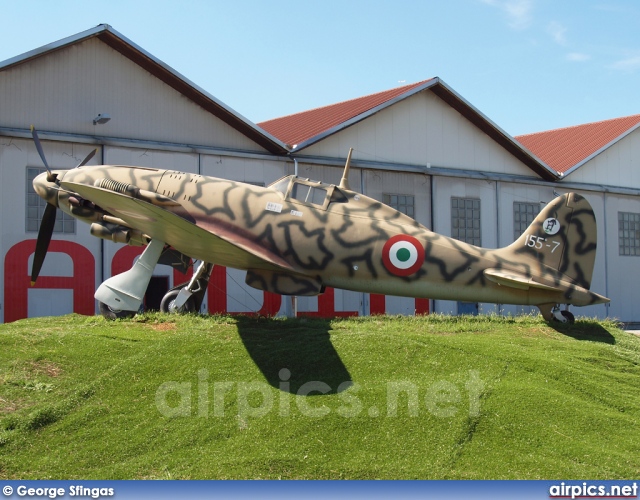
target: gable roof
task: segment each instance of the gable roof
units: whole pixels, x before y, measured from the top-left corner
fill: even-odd
[[[501,129],[447,85],[440,78],[436,77],[431,79],[358,98],[290,115],[261,122],[257,124],[286,144],[295,146],[294,150],[298,151],[363,120],[396,103],[423,91],[431,91],[498,143],[542,178],[546,180],[558,180],[559,174],[533,155],[512,137]]]
[[[95,37],[137,64],[145,70],[233,128],[264,148],[268,151],[275,154],[286,154],[288,151],[282,142],[236,112],[170,67],[140,47],[106,24],[101,24],[96,27],[4,61],[0,63],[0,72],[50,53]]]
[[[321,135],[322,133],[342,124],[357,116],[372,110],[393,100],[400,96],[422,86],[426,81],[396,88],[362,97],[274,119],[259,123],[259,125],[273,135],[279,138],[288,144],[300,146],[307,141]]]
[[[517,136],[517,140],[538,157],[554,169],[567,175],[603,151],[617,142],[640,126],[640,114],[626,117],[613,119],[564,128]]]

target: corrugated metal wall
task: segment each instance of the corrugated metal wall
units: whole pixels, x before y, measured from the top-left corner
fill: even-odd
[[[28,128],[31,123],[40,129],[89,135],[98,135],[183,144],[197,144],[203,146],[221,146],[240,150],[263,151],[258,145],[128,59],[98,40],[93,38],[3,71],[0,78],[0,105],[3,127]],[[104,125],[93,126],[93,118],[100,113],[108,113],[112,119]]]
[[[566,181],[571,182],[586,183],[607,186],[620,186],[640,189],[640,128],[623,138],[613,145],[567,176]]]

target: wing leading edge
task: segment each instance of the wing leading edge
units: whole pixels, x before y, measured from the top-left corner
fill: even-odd
[[[61,181],[62,188],[76,193],[126,222],[133,228],[140,230],[154,239],[158,239],[169,244],[179,251],[193,258],[240,269],[263,269],[295,272],[295,269],[282,258],[257,243],[233,234],[228,228],[220,227],[220,234],[214,234],[217,224],[209,221],[205,229],[172,212],[151,203],[109,190],[89,185]]]

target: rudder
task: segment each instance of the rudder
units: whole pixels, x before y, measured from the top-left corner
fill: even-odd
[[[535,268],[544,266],[558,271],[575,284],[586,289],[590,288],[595,260],[597,243],[597,231],[595,215],[589,202],[582,196],[576,193],[567,193],[555,199],[546,205],[522,235],[508,249],[515,253],[514,257],[519,260],[524,259]]]

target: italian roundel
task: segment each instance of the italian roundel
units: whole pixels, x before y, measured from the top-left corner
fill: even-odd
[[[405,235],[396,235],[388,240],[383,247],[382,259],[385,267],[389,272],[397,276],[409,276],[419,270],[424,262],[425,252],[423,247],[417,239],[411,236]]]

